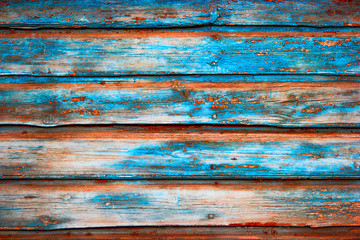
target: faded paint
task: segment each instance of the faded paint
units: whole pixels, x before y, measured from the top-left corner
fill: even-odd
[[[248,27],[240,28],[212,27],[196,29],[136,30],[113,30],[109,31],[93,30],[74,30],[10,31],[1,31],[0,36],[0,55],[3,56],[0,66],[0,75],[6,75],[13,74],[17,75],[52,76],[105,76],[161,74],[331,74],[335,75],[342,74],[354,75],[359,73],[360,66],[356,64],[358,47],[359,33],[356,29],[339,29],[334,33],[325,29],[273,28]],[[338,40],[339,44],[329,44]],[[329,43],[323,47],[322,42]],[[218,36],[215,40],[214,33]],[[258,54],[264,52],[268,54]]]
[[[95,227],[167,225],[172,226],[261,226],[310,226],[314,227],[337,226],[359,226],[359,206],[358,202],[360,194],[358,181],[339,181],[268,181],[264,182],[252,181],[219,181],[215,183],[211,181],[110,181],[106,183],[90,181],[8,181],[0,182],[0,198],[7,198],[6,205],[0,204],[0,228],[4,230],[27,229],[27,230]],[[24,198],[27,196],[36,196],[33,198]],[[26,214],[21,213],[26,210]]]
[[[145,124],[154,123],[159,124],[174,123],[196,123],[241,124],[252,125],[256,124],[284,126],[321,126],[349,124],[351,126],[358,126],[360,118],[360,87],[357,76],[350,78],[353,82],[333,82],[337,77],[328,77],[322,82],[314,82],[316,77],[302,77],[305,82],[291,82],[292,76],[257,77],[255,82],[246,82],[250,77],[238,77],[218,76],[206,81],[198,77],[186,77],[187,81],[182,77],[170,77],[160,80],[156,77],[148,78],[144,81],[144,77],[108,79],[112,82],[105,82],[106,78],[99,79],[65,78],[60,81],[55,78],[48,78],[40,83],[15,83],[27,77],[3,78],[0,87],[2,94],[0,101],[0,123],[24,123],[42,126],[51,126],[67,124],[95,124],[124,123],[128,124],[137,123]],[[280,82],[267,82],[270,78]],[[227,78],[233,78],[232,82],[226,82]],[[89,83],[84,83],[80,80],[89,81]]]
[[[173,126],[164,125],[82,126],[43,128],[20,126],[1,126],[0,131],[0,178],[7,181],[0,181],[0,239],[6,231],[13,238],[13,232],[3,230],[41,230],[67,228],[134,226],[239,226],[219,237],[224,228],[206,228],[205,235],[222,239],[230,237],[286,238],[319,236],[343,239],[360,236],[358,228],[329,228],[309,229],[305,227],[360,226],[359,209],[360,134],[358,129],[360,122],[359,49],[360,3],[354,0],[248,0],[152,1],[148,0],[118,1],[82,0],[74,1],[0,0],[0,63],[0,90],[0,124],[26,124],[44,126],[71,124],[205,124],[224,124],[263,125],[287,127],[326,127],[330,129],[308,129],[203,125]],[[76,29],[14,30],[6,27],[41,28],[95,28],[86,30]],[[92,230],[95,238],[109,238],[104,229]],[[182,232],[172,229],[170,235],[177,239],[192,230],[188,228]],[[140,228],[147,237],[157,238],[155,231],[166,233],[158,227],[151,232]],[[35,238],[32,231],[23,235],[25,239]],[[52,231],[51,237],[70,238]],[[190,181],[195,179],[221,179],[219,181]],[[166,181],[158,179],[183,179],[188,181]],[[135,75],[135,77],[111,78],[120,75]],[[241,178],[249,181],[220,181]],[[302,226],[295,229],[274,226]],[[129,179],[133,181],[113,181],[109,179]],[[197,28],[163,28],[180,26]],[[143,28],[117,30],[113,28]],[[159,76],[178,74],[185,76]],[[137,181],[133,179],[146,179],[150,181]],[[248,25],[240,27],[225,25]],[[68,179],[89,179],[84,181]],[[316,26],[321,28],[299,27]]]
[[[121,0],[106,2],[99,0],[80,0],[73,2],[63,1],[51,2],[18,0],[14,1],[5,0],[0,2],[2,9],[0,17],[0,25],[7,27],[31,27],[35,28],[48,27],[62,28],[67,27],[77,28],[81,27],[100,28],[147,28],[197,26],[210,25],[283,25],[306,26],[359,26],[360,13],[360,5],[358,1],[302,0],[298,1],[290,0],[238,0],[234,1],[222,0],[189,0],[185,1],[171,0],[164,0],[159,2],[150,0],[135,0],[131,1]]]
[[[163,126],[141,127],[109,127],[102,127],[39,128],[21,127],[14,128],[2,127],[0,134],[0,178],[5,179],[51,178],[58,179],[113,179],[144,178],[148,179],[175,178],[190,179],[195,178],[234,179],[241,178],[252,179],[315,178],[327,179],[332,177],[354,179],[359,178],[360,170],[358,166],[359,159],[360,139],[359,132],[354,130],[342,130],[341,132],[308,130],[292,130],[282,131],[266,128],[261,129],[234,127],[199,127],[193,126],[181,127],[177,126],[169,127]]]

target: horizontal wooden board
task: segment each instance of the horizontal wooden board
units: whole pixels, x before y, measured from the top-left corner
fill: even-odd
[[[325,74],[334,75],[342,74],[355,75],[360,73],[359,56],[360,32],[355,28],[301,28],[267,27],[211,27],[207,28],[145,30],[47,30],[30,31],[20,30],[12,31],[4,30],[0,31],[0,75],[31,75],[38,76],[47,75],[70,76],[99,76],[180,74]]]
[[[360,26],[360,3],[355,0],[273,0],[239,0],[235,1],[221,0],[164,0],[160,1],[142,0],[113,0],[109,1],[95,0],[79,0],[70,2],[65,0],[51,1],[4,0],[0,4],[0,26],[7,27],[58,27],[62,28],[66,27],[115,28],[158,27],[175,27],[208,25],[212,24],[219,25],[297,25],[320,26]]]
[[[40,78],[22,77],[0,78],[0,124],[29,124],[41,126],[52,126],[68,124],[173,124],[231,124],[289,126],[356,127],[360,126],[360,77],[353,77],[282,76],[208,76],[136,77],[108,78],[44,77]]]
[[[220,6],[219,15],[220,15],[215,24],[222,25],[295,25],[322,26],[360,26],[360,2],[357,0],[234,0],[236,1],[223,0]]]
[[[234,226],[309,226],[317,227],[326,226],[360,226],[359,212],[360,186],[359,181],[256,181],[221,181],[217,182],[205,181],[69,181],[1,181],[0,186],[0,228],[4,230],[29,230],[96,227],[123,226]]]
[[[61,240],[65,239],[74,240],[86,239],[89,240],[130,239],[145,239],[149,240],[160,239],[175,239],[179,240],[192,239],[232,240],[239,239],[290,239],[294,240],[303,239],[311,240],[314,239],[355,239],[359,238],[360,232],[360,227],[334,227],[320,228],[298,227],[215,227],[128,227],[114,228],[69,230],[35,231],[0,231],[0,238],[5,239],[30,240],[34,239],[38,240],[42,239]]]
[[[360,130],[340,130],[290,129],[252,128],[204,126],[100,126],[95,127],[75,126],[56,128],[10,127],[0,127],[0,179],[167,179],[305,179],[309,178],[316,179],[360,179]]]

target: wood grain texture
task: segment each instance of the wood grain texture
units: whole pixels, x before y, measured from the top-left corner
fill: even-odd
[[[0,75],[28,75],[41,76],[45,75],[70,76],[97,76],[187,74],[301,74],[356,75],[360,73],[359,55],[360,32],[355,28],[298,28],[276,27],[211,27],[205,28],[147,30],[46,30],[30,31],[20,30],[12,31],[4,30],[0,31]]]
[[[174,239],[178,240],[193,239],[229,240],[244,239],[290,239],[294,240],[303,239],[311,240],[316,239],[358,239],[360,235],[360,227],[334,227],[320,228],[298,227],[215,227],[129,227],[115,228],[62,230],[42,231],[0,231],[0,239],[5,239],[30,240],[34,239],[39,240],[43,239],[52,240],[64,240],[62,239],[74,240],[87,239],[87,240],[132,239],[144,239],[148,240],[161,239]]]
[[[360,125],[360,86],[359,77],[347,77],[287,76],[174,76],[170,77],[79,78],[77,77],[61,78],[46,77],[40,78],[22,77],[0,78],[0,124],[29,124],[41,126],[52,126],[68,124],[183,124],[239,124],[252,125],[256,124],[277,126],[356,127]]]
[[[360,26],[360,5],[358,0],[240,0],[235,1],[221,0],[202,0],[198,1],[192,0],[164,0],[160,1],[142,0],[112,0],[108,1],[96,0],[83,0],[73,1],[57,0],[47,1],[5,0],[0,2],[0,26],[7,27],[32,27],[36,28],[47,27],[57,27],[61,28],[78,27],[101,28],[147,28],[197,26],[208,25],[263,25],[328,26]]]
[[[29,230],[121,226],[219,226],[311,226],[315,227],[326,226],[360,226],[359,212],[360,186],[359,181],[256,181],[184,181],[54,181],[1,181],[0,186],[0,228],[4,230]]]
[[[360,179],[360,130],[332,130],[298,129],[244,128],[234,126],[228,127],[202,126],[101,126],[95,127],[76,126],[56,128],[10,127],[0,127],[0,179],[167,179],[308,179]]]
[[[360,237],[360,74],[360,2],[356,0],[214,0],[186,1],[166,0],[156,1],[144,0],[14,1],[0,0],[0,125],[0,147],[0,238],[27,239],[90,239],[128,238],[151,239],[166,236],[173,239],[202,238],[224,239],[265,238],[299,239],[324,238],[355,239]],[[21,125],[58,126],[52,129]],[[15,30],[10,28],[38,29],[34,30]],[[249,125],[253,127],[242,127],[234,124]],[[78,124],[97,124],[84,127]],[[192,125],[188,124],[220,124],[216,125]],[[59,229],[70,228],[69,233]],[[133,124],[129,125],[107,125],[103,124]],[[83,229],[113,227],[109,229]],[[160,228],[154,226],[173,226]]]
[[[357,0],[229,0],[223,0],[220,6],[220,16],[214,24],[221,25],[270,25],[323,26],[360,26],[360,2]]]

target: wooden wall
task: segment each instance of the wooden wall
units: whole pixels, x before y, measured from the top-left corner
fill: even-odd
[[[360,239],[360,0],[354,0],[117,0],[50,0],[0,0],[0,239],[255,239]]]

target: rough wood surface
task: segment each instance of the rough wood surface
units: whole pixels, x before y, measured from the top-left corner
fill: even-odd
[[[359,179],[360,173],[360,132],[356,130],[295,130],[260,128],[222,127],[208,126],[150,126],[146,127],[132,126],[122,126],[43,128],[21,127],[0,127],[0,179],[36,179],[40,178],[51,179],[159,179],[262,179],[306,178],[323,179],[339,178],[344,179]]]
[[[57,27],[61,28],[72,27],[79,27],[102,28],[107,27],[116,28],[157,27],[177,27],[211,25],[264,25],[329,26],[360,26],[360,5],[358,0],[239,0],[235,1],[221,0],[164,0],[160,1],[144,0],[112,0],[108,1],[98,0],[80,0],[74,1],[56,0],[46,1],[34,0],[30,1],[24,0],[2,0],[0,4],[0,26],[7,27]]]
[[[290,239],[294,240],[303,239],[309,240],[318,239],[358,239],[360,235],[360,227],[334,227],[320,228],[298,227],[215,227],[129,227],[96,229],[66,230],[40,231],[0,231],[0,239],[35,240],[47,239],[48,240],[64,240],[62,239],[75,240],[85,239],[87,240],[132,239],[144,239],[148,240],[161,239],[172,239],[176,240],[197,239],[225,240],[248,239]]]
[[[359,77],[352,77],[278,76],[194,76],[174,77],[80,78],[75,77],[63,78],[36,78],[24,77],[0,78],[0,124],[29,124],[41,126],[52,126],[68,124],[183,124],[231,124],[287,126],[340,127],[358,127],[360,123],[360,86]]]
[[[235,226],[311,226],[315,227],[326,226],[360,226],[359,212],[360,186],[360,181],[219,181],[72,181],[0,181],[0,229],[5,230],[25,230],[122,226]]]
[[[229,0],[223,0],[220,6],[219,17],[214,23],[220,25],[271,25],[324,26],[360,26],[360,2],[357,0]]]
[[[360,47],[360,0],[160,0],[106,0],[51,1],[0,0],[0,126],[0,145],[0,239],[150,239],[166,237],[176,239],[245,239],[249,238],[268,239],[360,239]],[[84,228],[114,227],[106,229],[84,229]],[[133,124],[129,125],[107,125],[103,124]]]
[[[205,28],[147,30],[42,30],[34,31],[18,30],[14,31],[6,30],[0,31],[0,75],[21,75],[96,76],[183,74],[320,74],[337,75],[341,74],[358,75],[360,70],[359,59],[359,52],[360,32],[355,28],[298,28],[276,27],[211,27]]]

